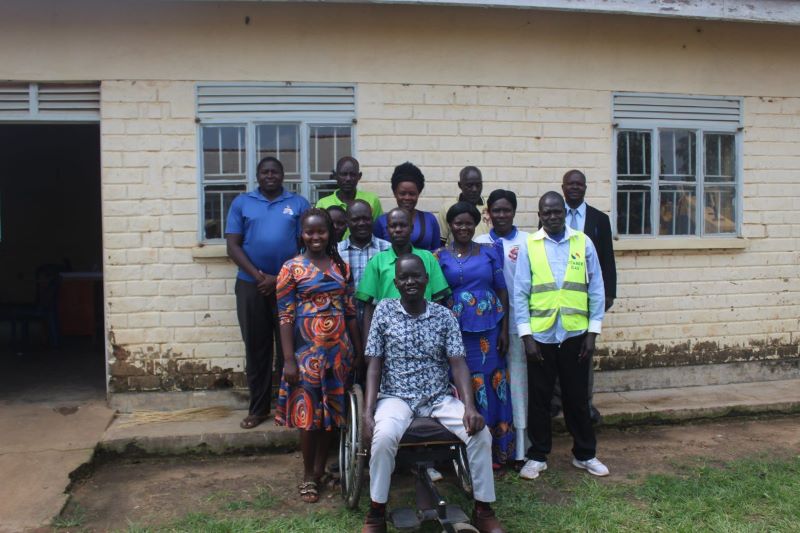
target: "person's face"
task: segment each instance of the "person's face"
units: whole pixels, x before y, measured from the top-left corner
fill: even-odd
[[[347,222],[346,215],[342,212],[338,210],[330,210],[329,213],[333,223],[335,241],[339,242],[342,238],[347,229]]]
[[[350,208],[347,223],[352,238],[354,238],[359,242],[369,240],[372,232],[372,218],[371,209],[365,205],[360,203],[354,203]]]
[[[257,177],[259,188],[266,193],[273,193],[277,192],[281,189],[284,177],[284,175],[278,164],[273,161],[267,161],[258,168]]]
[[[564,231],[565,225],[566,210],[562,202],[560,202],[558,197],[552,196],[548,196],[542,201],[540,201],[538,214],[543,227],[548,234],[559,234]]]
[[[428,281],[427,273],[420,261],[409,260],[407,259],[396,263],[394,284],[403,299],[413,301],[423,299]]]
[[[307,250],[317,253],[321,253],[325,251],[330,237],[326,222],[321,216],[313,215],[304,220],[302,227],[301,237]]]
[[[411,229],[412,229],[409,215],[405,211],[395,210],[390,212],[387,218],[387,228],[391,243],[396,246],[401,247],[407,245],[410,241]]]
[[[394,193],[395,199],[396,197],[397,206],[410,212],[414,210],[417,204],[420,193],[417,187],[417,185],[413,182],[408,181],[399,183]]]
[[[464,200],[476,205],[479,203],[482,190],[482,178],[476,171],[470,170],[459,180],[458,185],[462,192]]]
[[[475,220],[467,213],[462,213],[453,218],[453,219],[449,224],[451,232],[453,235],[454,241],[460,244],[465,244],[471,241],[475,232]]]
[[[356,164],[350,160],[346,160],[336,172],[336,182],[340,190],[350,193],[356,190],[358,182],[360,181],[362,174]]]
[[[568,204],[579,205],[583,202],[587,188],[585,178],[576,172],[566,175],[562,182],[562,191]]]
[[[513,225],[515,214],[515,210],[510,201],[502,197],[494,202],[489,209],[489,215],[493,226],[496,232],[502,235],[504,235],[510,231]]]

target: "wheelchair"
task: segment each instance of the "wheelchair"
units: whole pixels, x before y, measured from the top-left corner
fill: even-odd
[[[418,417],[411,424],[400,441],[395,468],[410,468],[415,477],[416,509],[400,508],[391,511],[387,519],[400,531],[411,531],[420,527],[422,522],[438,521],[445,532],[478,532],[476,528],[469,524],[469,518],[460,507],[446,502],[427,473],[427,469],[435,464],[448,463],[452,464],[459,486],[468,496],[472,496],[472,482],[467,459],[466,446],[460,439],[451,433],[434,418]],[[348,391],[345,406],[345,421],[341,429],[339,452],[339,470],[342,497],[347,508],[355,509],[358,505],[368,463],[368,452],[362,445],[361,425],[364,401],[361,387],[356,384]]]

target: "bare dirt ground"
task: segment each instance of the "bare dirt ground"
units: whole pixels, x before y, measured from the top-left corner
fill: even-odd
[[[166,524],[191,512],[223,513],[230,512],[265,512],[258,509],[260,496],[272,499],[264,504],[274,516],[306,511],[310,506],[296,501],[296,486],[300,479],[301,461],[298,453],[254,456],[196,457],[133,460],[121,459],[98,465],[91,475],[75,484],[65,516],[78,510],[82,519],[73,527],[63,523],[59,531],[128,531],[132,525],[141,526]],[[800,452],[800,416],[754,420],[736,420],[688,425],[649,427],[622,430],[602,429],[598,433],[599,448],[598,455],[610,468],[612,476],[602,479],[603,483],[624,483],[652,472],[669,473],[694,458],[723,462],[754,456],[788,457]],[[566,483],[586,475],[570,466],[570,438],[561,434],[555,440],[546,476],[561,476]],[[342,508],[337,488],[328,488],[314,510]],[[556,501],[565,496],[561,492],[544,487],[540,494],[543,499]],[[517,475],[510,471],[501,475]]]

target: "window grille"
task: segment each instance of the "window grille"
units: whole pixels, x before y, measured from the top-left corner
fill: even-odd
[[[202,240],[222,239],[225,233],[225,221],[231,202],[242,191],[255,189],[256,163],[265,156],[277,157],[285,167],[285,187],[307,197],[312,203],[335,188],[335,183],[329,177],[335,163],[340,157],[353,154],[355,103],[354,87],[342,85],[271,83],[238,83],[228,84],[209,83],[197,85],[197,118],[200,125],[202,208],[203,217],[201,235]]]
[[[741,201],[741,166],[740,131],[742,122],[741,99],[727,97],[626,94],[615,94],[613,104],[613,115],[615,126],[616,230],[619,235],[636,236],[676,236],[733,235],[739,233]]]

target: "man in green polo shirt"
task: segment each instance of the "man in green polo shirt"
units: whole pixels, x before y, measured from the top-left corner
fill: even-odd
[[[412,226],[411,218],[408,212],[400,208],[393,208],[387,215],[387,228],[392,246],[390,249],[379,253],[369,260],[357,288],[356,298],[365,303],[363,330],[364,339],[367,336],[376,304],[386,298],[399,298],[400,295],[394,283],[396,261],[398,256],[409,253],[413,253],[421,258],[429,277],[429,282],[425,291],[425,298],[429,301],[439,302],[445,299],[451,291],[437,260],[429,251],[413,247],[410,241]]]
[[[358,189],[357,186],[362,176],[359,163],[354,157],[346,156],[338,160],[335,171],[335,177],[338,188],[333,193],[318,200],[316,204],[316,208],[325,209],[334,205],[340,206],[346,211],[351,204],[357,199],[366,201],[371,207],[373,220],[377,219],[382,213],[381,203],[377,195],[371,192]],[[345,238],[349,235],[349,231],[345,234]]]

